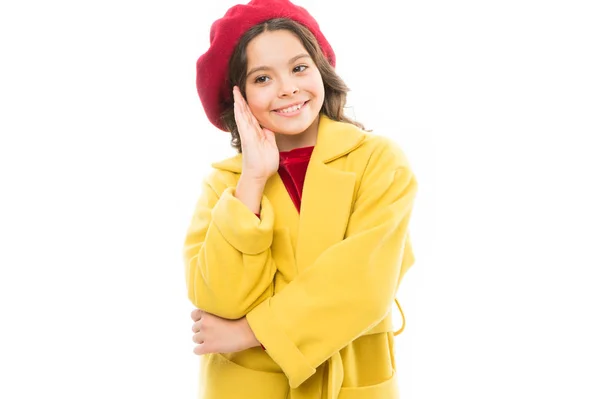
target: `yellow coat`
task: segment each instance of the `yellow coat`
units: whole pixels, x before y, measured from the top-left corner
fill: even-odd
[[[307,171],[299,215],[278,173],[269,178],[262,200],[260,221],[234,194],[242,164],[240,154],[212,165],[214,169],[207,177],[185,240],[184,257],[188,295],[194,306],[224,318],[237,319],[245,316],[258,339],[266,348],[255,347],[240,352],[202,355],[200,399],[303,399],[314,398],[365,399],[390,399],[399,397],[395,367],[392,309],[399,283],[414,259],[407,229],[418,184],[403,151],[389,139],[365,132],[352,125],[320,116],[317,141]]]

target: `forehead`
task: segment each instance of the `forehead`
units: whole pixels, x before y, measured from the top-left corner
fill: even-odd
[[[246,51],[248,62],[248,69],[258,66],[274,66],[278,64],[287,64],[290,59],[298,54],[307,52],[299,38],[292,33],[286,30],[278,30],[264,32],[257,36],[248,43]]]

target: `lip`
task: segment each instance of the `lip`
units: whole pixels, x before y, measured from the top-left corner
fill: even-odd
[[[291,104],[281,107],[277,109],[274,109],[273,112],[280,113],[281,110],[294,106],[302,104],[304,104],[309,101],[307,99],[306,101],[302,101]]]

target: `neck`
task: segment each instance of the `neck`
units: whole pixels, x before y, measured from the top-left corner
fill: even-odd
[[[316,145],[319,122],[319,117],[317,117],[313,123],[303,132],[295,135],[290,135],[275,133],[275,137],[276,141],[279,151],[285,152],[286,151],[290,151],[297,148],[312,146]]]

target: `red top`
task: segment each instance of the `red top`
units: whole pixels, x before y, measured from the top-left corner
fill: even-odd
[[[300,212],[300,207],[304,182],[307,168],[314,146],[307,147],[303,147],[284,152],[280,152],[280,164],[278,172],[298,212]]]
[[[313,146],[297,148],[289,151],[280,151],[280,163],[278,172],[297,210],[300,212],[302,193],[307,167],[314,148]]]

